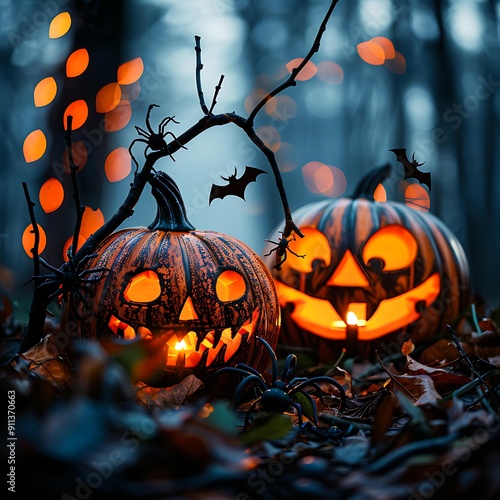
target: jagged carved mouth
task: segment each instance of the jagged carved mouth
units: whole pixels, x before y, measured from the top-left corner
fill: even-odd
[[[256,310],[251,319],[238,326],[223,328],[204,329],[191,327],[183,325],[169,328],[153,329],[144,326],[134,327],[112,315],[109,324],[110,329],[117,335],[122,336],[126,340],[153,340],[163,346],[165,366],[175,368],[192,368],[218,366],[226,364],[254,336],[254,327],[260,311]]]
[[[422,283],[413,289],[393,298],[382,300],[373,314],[370,318],[358,317],[358,340],[372,340],[404,327],[419,319],[423,314],[415,307],[422,303],[426,309],[438,298],[441,287],[441,280],[438,273],[434,273]],[[291,315],[292,320],[300,327],[317,335],[332,340],[346,340],[346,318],[342,318],[332,305],[326,300],[316,298],[294,289],[276,280],[276,285],[281,306],[285,307],[287,303],[294,303],[294,309]],[[353,304],[354,307],[361,304]]]

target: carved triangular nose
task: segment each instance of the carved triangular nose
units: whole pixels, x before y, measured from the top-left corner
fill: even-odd
[[[369,286],[369,282],[366,277],[363,271],[359,266],[355,258],[350,250],[347,250],[340,261],[331,277],[330,278],[327,283],[328,286],[355,287],[365,287]]]
[[[188,297],[186,300],[182,309],[179,316],[179,320],[183,321],[196,320],[198,319],[198,317],[193,304],[191,297]]]

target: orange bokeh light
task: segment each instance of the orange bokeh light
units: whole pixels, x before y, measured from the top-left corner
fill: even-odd
[[[385,66],[392,72],[396,74],[404,74],[406,71],[406,60],[404,56],[399,52],[397,50],[394,59],[388,60],[385,62]]]
[[[104,217],[102,211],[99,209],[94,210],[90,207],[86,206],[83,214],[80,232],[81,236],[86,239],[104,224]]]
[[[39,198],[40,204],[42,208],[46,213],[50,213],[58,209],[62,205],[64,198],[64,189],[60,181],[55,178],[50,178],[43,184],[39,192]]]
[[[105,161],[104,170],[105,168],[105,174],[109,182],[117,182],[126,178],[131,173],[131,157],[127,148],[123,147],[119,147],[110,152]]]
[[[77,172],[84,168],[88,158],[88,154],[86,146],[84,141],[76,141],[72,143],[72,152],[73,160],[74,164],[78,167]],[[65,173],[70,173],[70,168],[68,154],[68,150],[69,149],[65,148],[62,159]]]
[[[362,42],[357,45],[357,49],[358,53],[362,60],[372,65],[383,65],[386,59],[384,50],[378,43],[371,41]]]
[[[391,40],[387,38],[382,36],[378,36],[371,39],[372,40],[370,41],[375,43],[381,47],[384,53],[385,59],[394,59],[396,54],[394,46]]]
[[[405,202],[407,206],[418,211],[427,212],[430,210],[430,198],[429,194],[425,188],[419,184],[414,183],[408,185],[405,190]]]
[[[131,118],[132,114],[132,110],[129,102],[123,100],[111,111],[105,113],[104,120],[104,127],[107,132],[112,132],[120,130],[124,128],[129,122]]]
[[[32,250],[34,249],[35,241],[35,235],[33,231],[33,225],[29,224],[24,231],[22,237],[22,244],[25,251],[30,258],[33,258]],[[38,254],[41,254],[44,250],[46,246],[46,236],[45,232],[41,226],[37,223],[39,233],[39,237]]]
[[[69,249],[73,242],[73,236],[70,236],[66,241],[63,247],[63,259],[66,263],[67,262],[69,261],[68,254]],[[85,238],[80,235],[79,235],[76,252],[77,251],[78,251],[86,240],[86,238]]]
[[[278,150],[281,144],[281,137],[279,133],[276,128],[271,126],[267,125],[266,126],[262,126],[257,129],[256,133],[268,148],[275,152]]]
[[[115,82],[103,86],[98,92],[96,96],[96,111],[99,113],[106,113],[112,111],[120,102],[122,94],[121,89],[119,84]]]
[[[54,99],[57,93],[57,85],[55,79],[52,77],[48,77],[39,81],[34,90],[34,105],[37,107],[42,107],[47,105],[51,103]]]
[[[318,69],[312,61],[308,61],[304,67],[296,77],[295,80],[298,81],[304,81],[310,79],[317,73]],[[286,64],[286,68],[291,75],[293,69],[297,68],[302,62],[304,58],[295,58],[290,61]]]
[[[71,103],[66,109],[63,116],[63,122],[64,130],[67,130],[67,117],[71,115],[73,118],[72,126],[72,130],[75,130],[79,128],[84,124],[88,117],[88,108],[87,103],[83,100],[78,100]]]
[[[66,64],[66,77],[71,78],[76,77],[80,75],[87,69],[89,62],[89,54],[86,48],[76,49],[67,59]]]
[[[336,85],[341,84],[344,78],[344,74],[343,70],[340,65],[332,61],[323,61],[318,64],[318,78],[322,81],[328,84],[332,85]]]
[[[42,130],[38,129],[31,132],[26,138],[23,143],[23,154],[26,162],[28,163],[36,161],[41,158],[44,154],[46,150],[47,146],[47,141],[45,136]]]
[[[252,90],[250,94],[246,97],[244,103],[245,109],[249,114],[253,109],[253,108],[269,93],[261,88],[257,88]],[[277,102],[276,97],[273,97],[267,101],[264,107],[265,113],[271,114],[276,108]]]
[[[375,201],[380,202],[386,202],[387,200],[387,193],[384,186],[382,184],[378,184],[373,194]]]
[[[345,175],[338,167],[327,165],[318,161],[310,161],[302,167],[302,173],[305,185],[312,193],[321,194],[331,197],[341,196],[345,191],[347,183]]]
[[[144,64],[142,58],[138,57],[120,65],[117,71],[117,80],[120,85],[127,85],[131,84],[135,82],[141,77],[144,70]]]
[[[62,12],[54,17],[51,22],[49,26],[49,38],[53,39],[62,37],[69,31],[72,22],[70,14],[67,12]]]

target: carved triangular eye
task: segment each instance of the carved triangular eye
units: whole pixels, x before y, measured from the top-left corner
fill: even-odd
[[[403,270],[411,266],[417,257],[418,249],[418,245],[416,240],[412,233],[404,227],[397,225],[390,225],[382,228],[373,234],[368,240],[364,246],[362,253],[363,261],[367,266],[372,259],[377,259],[383,262],[382,272],[386,272]]]
[[[217,297],[220,301],[227,302],[236,300],[242,297],[245,293],[247,289],[247,285],[243,276],[238,272],[234,270],[225,270],[218,276],[216,284],[216,291]]]
[[[123,294],[124,299],[128,302],[143,303],[148,303],[157,299],[161,293],[161,288],[159,278],[156,272],[152,270],[148,270],[143,272],[142,272],[131,278],[126,287]]]

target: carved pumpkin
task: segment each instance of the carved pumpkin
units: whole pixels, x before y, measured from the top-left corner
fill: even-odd
[[[469,301],[469,267],[464,250],[457,239],[444,224],[433,215],[416,211],[400,203],[374,201],[373,194],[376,187],[388,174],[389,167],[385,166],[368,173],[361,181],[353,196],[312,203],[293,213],[294,220],[305,236],[289,242],[289,248],[305,258],[297,258],[290,253],[279,271],[273,268],[275,264],[274,253],[263,258],[274,275],[282,311],[281,344],[314,348],[323,362],[334,362],[342,347],[347,345],[349,350],[370,358],[373,344],[402,340],[402,333],[409,335],[415,344],[431,338],[457,316]],[[263,250],[264,255],[274,247],[269,243]],[[270,239],[276,241],[276,231]]]
[[[255,339],[260,336],[276,347],[280,311],[275,287],[271,275],[258,255],[247,245],[228,235],[207,231],[196,231],[187,219],[183,202],[177,186],[166,174],[159,172],[151,181],[153,194],[158,204],[157,219],[147,228],[135,228],[120,230],[107,237],[99,246],[94,257],[86,264],[86,268],[108,268],[98,283],[89,284],[79,297],[74,297],[66,307],[68,320],[76,321],[80,338],[91,339],[109,336],[132,341],[142,339],[152,342],[154,354],[150,361],[152,374],[147,383],[159,386],[173,385],[192,373],[204,381],[219,368],[242,361],[259,370],[266,368],[268,358],[262,343]]]

